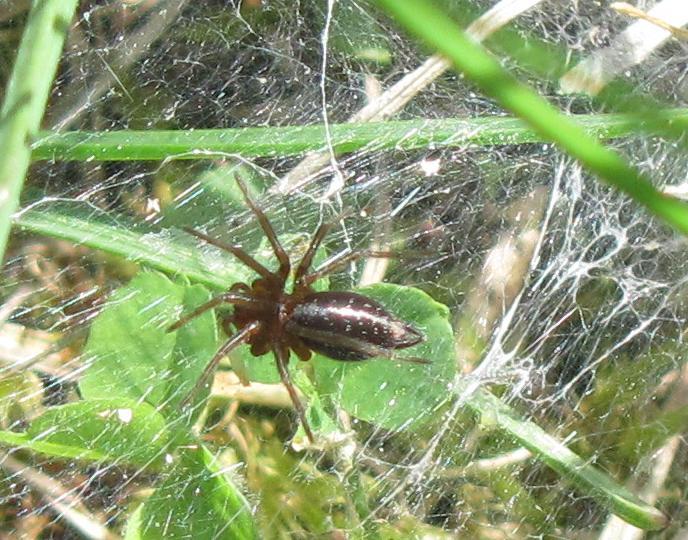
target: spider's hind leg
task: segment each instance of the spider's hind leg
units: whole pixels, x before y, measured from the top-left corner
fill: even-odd
[[[306,416],[306,411],[291,380],[288,370],[289,349],[282,345],[277,345],[273,349],[280,377],[289,394],[307,436],[310,442],[314,443],[315,439]]]

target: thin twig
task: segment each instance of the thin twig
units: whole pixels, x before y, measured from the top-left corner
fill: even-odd
[[[662,0],[645,14],[645,19],[652,18],[652,23],[647,20],[637,20],[612,39],[608,46],[595,51],[562,76],[559,82],[561,91],[567,93],[586,93],[592,95],[598,94],[608,83],[624,73],[630,68],[645,61],[672,36],[672,31],[656,24],[658,20],[671,20],[674,27],[682,26],[688,23],[688,3],[684,0]]]
[[[286,389],[282,384],[267,384],[251,382],[249,386],[244,386],[234,372],[226,371],[219,371],[216,376],[213,383],[211,394],[212,399],[227,400],[235,400],[245,404],[257,405],[274,408],[287,409],[294,408]]]
[[[688,40],[688,30],[675,26],[661,18],[656,17],[625,2],[615,2],[610,5],[610,7],[620,13],[639,19],[644,20],[668,31],[676,38],[682,40]]]

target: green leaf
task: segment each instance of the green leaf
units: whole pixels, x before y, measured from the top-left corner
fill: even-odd
[[[358,362],[342,362],[319,356],[312,358],[316,384],[321,393],[333,394],[343,408],[352,415],[388,429],[403,429],[435,419],[437,409],[450,397],[449,389],[456,372],[453,335],[448,319],[449,309],[418,289],[390,284],[378,284],[356,291],[382,303],[389,311],[417,328],[426,338],[424,342],[414,347],[397,352],[399,359],[408,356],[431,360],[431,365],[420,365],[385,359],[374,359]]]
[[[156,406],[163,403],[168,385],[166,380],[168,367],[171,363],[175,340],[174,334],[167,333],[166,328],[174,319],[178,307],[183,301],[183,287],[174,284],[161,274],[146,272],[137,275],[128,285],[117,290],[109,299],[104,309],[93,322],[84,355],[89,365],[79,384],[82,396],[87,399],[121,396],[136,400],[141,398]]]
[[[147,466],[158,463],[163,457],[169,438],[165,420],[154,408],[147,404],[119,398],[75,402],[48,409],[39,417],[33,421],[25,434],[26,446],[41,452],[60,457],[76,457],[83,456],[87,459],[99,458],[140,466]]]
[[[210,296],[202,286],[189,287],[172,283],[165,275],[153,272],[142,272],[126,286],[116,291],[93,323],[85,351],[89,366],[79,384],[82,395],[88,399],[118,396],[145,401],[155,406],[162,406],[173,414],[186,391],[192,387],[201,372],[214,353],[217,341],[213,316],[210,311],[198,317],[177,332],[168,333],[167,329],[182,313],[206,301]]]
[[[179,411],[182,402],[195,385],[208,363],[213,357],[218,347],[218,328],[213,311],[207,311],[175,332],[176,339],[169,368],[170,372],[165,403],[168,410],[173,411]],[[208,301],[212,297],[205,287],[198,285],[184,287],[183,308],[180,315],[191,312],[195,308]],[[191,403],[196,404],[203,402],[209,393],[209,386],[200,390]],[[200,413],[200,409],[193,407],[196,413]]]
[[[87,460],[90,461],[100,461],[109,460],[110,456],[98,451],[86,449],[80,446],[73,446],[65,444],[52,443],[34,439],[25,433],[17,433],[9,431],[0,431],[0,445],[16,448],[24,448],[50,456]]]
[[[134,512],[127,526],[125,538],[129,540],[156,539],[217,539],[240,540],[257,538],[257,530],[247,501],[238,489],[225,475],[208,450],[202,447],[191,449],[184,449],[178,457],[178,461],[163,483],[145,503]]]

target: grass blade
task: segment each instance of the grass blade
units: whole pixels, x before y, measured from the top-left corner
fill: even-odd
[[[33,146],[33,159],[88,160],[104,161],[159,160],[173,157],[177,159],[208,159],[214,154],[239,154],[245,158],[298,155],[323,148],[326,138],[324,125],[230,129],[134,131],[43,133]],[[413,150],[432,146],[459,147],[467,145],[487,146],[544,142],[550,140],[521,119],[510,117],[483,117],[470,119],[443,119],[398,121],[350,124],[335,124],[330,127],[333,144],[338,152],[351,152],[369,148]],[[577,115],[572,117],[590,137],[597,139],[612,139],[645,132],[663,133],[668,125],[679,120],[688,121],[688,108],[657,110],[651,119],[639,119],[637,115],[623,114],[603,114]]]

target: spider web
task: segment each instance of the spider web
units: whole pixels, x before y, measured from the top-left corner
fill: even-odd
[[[600,183],[549,144],[382,150],[370,147],[344,156],[325,151],[324,167],[284,192],[277,189],[302,158],[266,157],[250,161],[234,155],[159,162],[37,162],[32,167],[21,205],[36,211],[64,209],[92,223],[139,231],[150,245],[182,226],[195,226],[254,251],[261,248],[260,230],[228,184],[237,169],[250,177],[281,237],[310,234],[321,221],[336,220],[328,250],[391,248],[411,255],[401,263],[366,260],[332,277],[332,288],[346,289],[383,280],[420,289],[450,308],[459,377],[490,391],[623,484],[672,515],[666,538],[678,537],[685,524],[685,384],[686,250],[684,241],[632,201]],[[426,53],[366,2],[308,0],[217,2],[81,2],[44,124],[58,130],[195,129],[342,123],[428,58]],[[261,383],[242,394],[227,368],[217,378],[229,381],[224,403],[195,426],[249,503],[262,538],[359,534],[384,537],[617,537],[610,512],[534,458],[509,436],[491,428],[464,407],[470,395],[455,395],[437,411],[418,410],[421,428],[395,431],[359,420],[339,408],[338,421],[354,433],[333,449],[305,452],[288,445],[295,426],[283,387]],[[83,351],[93,322],[142,268],[120,257],[66,240],[16,232],[4,268],[0,366],[2,429],[21,433],[49,407],[78,399],[74,386],[92,359]],[[159,479],[153,471],[115,462],[92,465],[4,448],[0,497],[3,536],[28,538],[121,535],[136,506],[149,497]],[[609,45],[631,22],[596,2],[551,2],[533,7],[511,23],[520,37],[582,56]],[[497,116],[504,112],[449,70],[423,88],[394,117],[431,119]],[[625,74],[629,88],[676,107],[685,103],[686,44],[674,38]],[[609,143],[665,191],[683,194],[688,170],[682,145],[644,135]],[[557,94],[552,83],[534,74],[514,56],[502,61],[564,110],[596,112],[589,99]],[[0,7],[7,43],[15,43],[25,13],[18,4]],[[454,16],[481,15],[493,6],[491,2],[444,2]],[[363,513],[350,493],[366,493]],[[175,490],[158,490],[159,498],[175,499]],[[198,519],[191,511],[178,522]]]

